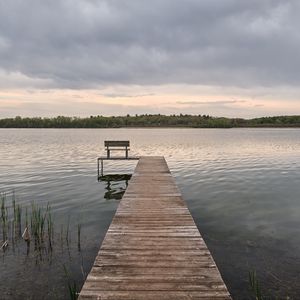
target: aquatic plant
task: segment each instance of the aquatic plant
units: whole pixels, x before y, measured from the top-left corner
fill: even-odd
[[[63,267],[65,275],[67,279],[68,290],[69,292],[70,300],[75,300],[77,299],[79,294],[77,290],[78,290],[77,285],[75,280],[72,280],[70,274],[67,269],[65,265],[63,263]]]
[[[8,231],[8,213],[7,209],[5,205],[6,195],[4,194],[0,194],[1,200],[1,218],[2,236],[2,240],[5,241],[7,240],[8,236],[7,237]]]
[[[256,300],[262,300],[264,299],[262,295],[261,289],[258,280],[257,275],[255,270],[253,271],[249,271],[249,282],[251,290],[252,291],[254,295]]]
[[[45,224],[48,213],[48,205],[46,211],[47,212],[43,212],[42,208],[37,206],[34,202],[33,202],[31,206],[31,220],[30,224],[31,224],[30,230],[31,228],[31,233],[34,238],[35,244],[37,246],[42,246],[40,245],[44,242],[45,232]]]
[[[64,230],[64,224],[61,225],[61,232],[55,232],[55,225],[51,210],[51,206],[48,203],[46,207],[35,202],[33,202],[28,206],[22,207],[18,202],[14,193],[13,192],[9,202],[6,193],[0,193],[0,239],[3,239],[0,243],[0,251],[7,251],[11,249],[14,251],[16,247],[22,247],[22,244],[18,242],[23,239],[27,245],[26,255],[28,256],[32,247],[34,247],[34,260],[36,264],[48,260],[51,265],[52,255],[64,255],[63,252],[56,251],[55,246],[59,246],[59,239],[61,242],[61,247],[66,242],[68,252],[70,260],[71,235],[72,229],[77,231],[77,247],[79,252],[81,252],[81,230],[82,226],[79,222],[76,227],[72,228],[70,224],[70,216]],[[70,299],[78,299],[78,284],[68,276],[68,288]],[[83,266],[81,266],[82,272],[84,275]],[[19,251],[15,253],[23,253],[25,252]],[[74,246],[76,246],[76,241],[74,241]]]
[[[26,206],[25,213],[25,227],[28,227],[28,210]]]
[[[70,216],[68,216],[68,219],[66,231],[66,239],[67,245],[69,242],[69,237],[70,239],[69,235],[69,231],[70,221]]]
[[[0,212],[1,210],[0,222],[2,230],[2,240],[4,241],[8,241],[10,235],[13,245],[16,238],[21,236],[22,216],[22,210],[21,205],[17,204],[16,203],[15,196],[13,192],[12,201],[12,207],[13,211],[12,216],[9,220],[10,213],[9,208],[6,203],[6,196],[5,192],[0,194],[1,201],[1,205]]]
[[[14,229],[14,237],[19,236],[21,236],[21,224],[22,226],[21,221],[22,213],[22,209],[20,204],[16,204],[16,199],[15,194],[13,191],[12,198],[13,218],[12,222],[13,224],[12,228]]]
[[[77,227],[77,243],[78,249],[80,252],[81,248],[81,224],[79,223]]]
[[[25,207],[23,210],[21,205],[17,203],[15,194],[12,192],[11,202],[11,206],[7,206],[7,198],[5,193],[0,193],[0,232],[2,235],[2,242],[0,245],[4,245],[1,249],[6,249],[10,240],[13,247],[19,238],[23,238],[23,240],[27,242],[29,247],[30,242],[33,242],[35,251],[46,249],[48,244],[48,250],[52,251],[55,238],[55,232],[53,219],[50,205],[48,203],[46,207],[41,206],[34,202],[31,203],[30,207]],[[65,231],[62,224],[61,227],[61,236],[60,234],[61,245],[63,248],[63,241],[66,241],[68,248],[71,239],[70,216]],[[81,251],[81,224],[78,224],[77,229],[77,246],[79,251]],[[23,219],[22,213],[24,214],[25,211],[25,215]]]
[[[54,226],[51,214],[51,209],[49,203],[47,206],[47,225],[48,241],[50,250],[52,250],[52,242],[54,238]]]
[[[249,284],[254,297],[255,297],[256,300],[264,300],[271,299],[278,300],[283,299],[288,300],[292,299],[288,296],[285,296],[284,298],[281,296],[269,295],[267,296],[262,294],[261,288],[258,280],[257,275],[255,270],[251,271],[249,271]]]

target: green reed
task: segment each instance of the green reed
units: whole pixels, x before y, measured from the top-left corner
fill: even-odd
[[[2,238],[3,242],[0,243],[0,250],[6,251],[7,248],[11,246],[13,251],[15,251],[15,247],[18,246],[17,242],[22,236],[27,244],[27,256],[30,252],[31,244],[34,244],[35,257],[37,262],[44,259],[43,256],[45,254],[51,256],[54,252],[54,240],[60,239],[62,248],[65,239],[69,251],[69,249],[71,238],[70,216],[65,230],[63,224],[61,226],[60,237],[59,234],[55,234],[55,222],[52,215],[51,208],[49,204],[45,207],[32,202],[30,206],[24,206],[24,208],[18,203],[15,194],[13,192],[8,206],[7,199],[8,199],[5,193],[0,193],[0,235],[2,231]],[[69,295],[71,300],[78,298],[78,287],[75,281],[69,276],[66,268],[64,267],[68,280],[68,287]],[[81,251],[81,232],[82,224],[77,224],[77,245],[78,251]],[[22,234],[22,228],[24,233]]]
[[[25,215],[25,227],[28,228],[28,209],[26,206]]]
[[[0,193],[0,233],[2,233],[2,242],[0,245],[1,249],[5,250],[11,243],[13,251],[17,241],[22,237],[27,244],[28,252],[30,247],[30,243],[33,243],[35,251],[53,251],[54,241],[60,237],[55,234],[55,221],[53,218],[51,208],[49,204],[45,207],[33,202],[28,208],[27,206],[23,209],[21,205],[17,203],[17,199],[14,193],[12,193],[10,205],[7,205],[7,197],[5,193]],[[65,240],[68,250],[71,242],[71,236],[70,217],[68,217],[68,222],[65,228],[61,225],[60,239],[62,248]],[[77,224],[77,247],[80,252],[81,250],[81,224]]]
[[[67,279],[68,290],[69,292],[70,300],[76,300],[78,297],[78,290],[77,285],[75,280],[72,280],[70,274],[67,269],[65,265],[63,263],[63,267],[65,275]]]
[[[290,300],[292,299],[288,296],[282,297],[284,296],[268,295],[263,295],[260,284],[258,280],[257,274],[255,270],[251,271],[249,271],[249,282],[250,288],[255,298],[255,300],[265,300],[269,299],[280,300],[286,299],[284,300]]]
[[[48,240],[49,246],[51,251],[52,250],[52,246],[54,237],[54,225],[51,213],[51,208],[49,204],[47,206],[47,230],[48,236]]]
[[[4,194],[0,194],[1,200],[1,219],[2,235],[2,239],[4,243],[8,238],[9,225],[8,222],[8,210],[6,206],[6,195]]]
[[[33,201],[30,206],[24,206],[24,208],[18,203],[14,193],[13,193],[8,206],[8,199],[5,193],[0,193],[0,234],[2,230],[2,238],[3,242],[0,243],[0,250],[6,251],[6,250],[11,244],[13,252],[18,244],[16,243],[18,239],[23,238],[27,244],[27,255],[29,254],[31,242],[33,243],[37,261],[43,258],[44,253],[51,256],[54,250],[54,244],[55,238],[59,240],[59,232],[55,235],[55,223],[52,214],[51,208],[49,204],[45,207],[40,205]],[[66,267],[64,266],[65,273],[68,279],[67,283],[69,294],[71,300],[78,298],[78,287],[76,281],[71,279]],[[68,248],[71,241],[70,218],[69,215],[65,230],[63,224],[61,225],[60,238],[62,248],[65,239]],[[79,253],[81,250],[81,230],[82,226],[80,222],[77,225],[77,246]],[[24,232],[22,236],[22,226]],[[48,248],[46,247],[48,243]]]
[[[70,217],[69,215],[68,219],[66,231],[66,237],[65,237],[67,245],[69,244],[69,240],[70,238],[69,233],[70,221]]]
[[[81,224],[79,223],[77,227],[77,241],[78,251],[82,250],[81,249]]]
[[[253,293],[256,300],[262,300],[264,299],[262,295],[261,289],[258,280],[257,275],[255,270],[253,271],[249,271],[249,282],[251,290]]]
[[[34,203],[32,203],[31,208],[31,221],[30,219],[31,228],[30,226],[32,236],[34,237],[34,240],[37,245],[39,245],[44,242],[45,227],[46,213],[44,213],[40,207],[39,207]]]
[[[12,219],[14,232],[14,237],[19,236],[21,236],[22,214],[22,208],[20,204],[16,204],[16,200],[15,193],[13,193],[12,198],[13,217],[13,221]]]

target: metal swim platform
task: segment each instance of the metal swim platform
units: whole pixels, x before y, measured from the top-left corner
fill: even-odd
[[[163,157],[141,157],[104,239],[93,266],[80,292],[79,299],[124,300],[134,299],[138,300],[191,299],[232,299],[223,281],[216,265],[206,245],[199,232]]]

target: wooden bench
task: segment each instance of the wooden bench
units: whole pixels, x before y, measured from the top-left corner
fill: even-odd
[[[105,141],[104,144],[106,148],[107,154],[107,158],[110,158],[110,152],[113,151],[125,151],[125,156],[126,160],[128,158],[128,154],[130,143],[129,141]]]

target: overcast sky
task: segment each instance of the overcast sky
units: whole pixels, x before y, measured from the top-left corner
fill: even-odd
[[[267,115],[300,114],[300,0],[106,0],[0,0],[0,117],[20,116],[91,115],[119,115],[139,113],[162,113],[166,114],[181,113],[206,114],[222,116],[253,117]]]

